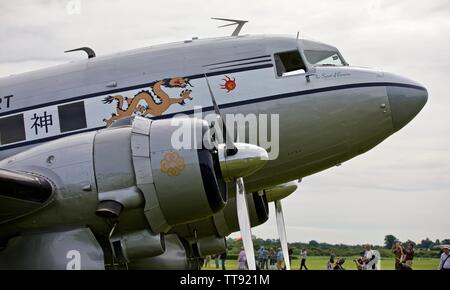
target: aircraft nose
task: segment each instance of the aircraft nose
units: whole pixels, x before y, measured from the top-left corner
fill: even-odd
[[[404,127],[407,124],[420,112],[426,103],[428,99],[428,93],[426,89],[421,87],[414,88],[410,87],[387,87],[387,93],[391,109],[394,130],[397,131]]]

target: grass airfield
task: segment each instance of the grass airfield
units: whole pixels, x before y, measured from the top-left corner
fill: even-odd
[[[414,258],[413,267],[414,270],[437,270],[439,263],[439,259],[433,258],[419,258],[415,259]],[[309,270],[326,270],[326,267],[329,257],[314,257],[308,257],[306,264]],[[381,270],[394,270],[394,258],[381,258]],[[343,266],[347,270],[356,270],[356,266],[353,260],[357,257],[350,257],[352,258],[347,258]],[[237,260],[226,260],[226,270],[238,270],[238,265]],[[214,260],[211,260],[208,267],[203,267],[202,270],[221,270],[221,260],[219,263],[220,268],[216,269]],[[293,264],[291,267],[292,270],[299,270],[300,266],[300,260],[296,259],[298,260],[293,260]]]

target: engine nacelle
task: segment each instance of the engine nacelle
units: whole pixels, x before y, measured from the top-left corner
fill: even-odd
[[[128,264],[128,268],[132,270],[179,270],[198,269],[197,260],[189,258],[189,255],[186,251],[185,245],[183,243],[177,235],[167,235],[165,245],[166,243],[166,251],[161,255],[154,257],[150,258],[146,258],[135,260]]]
[[[148,229],[125,233],[115,236],[110,239],[115,256],[123,260],[128,263],[134,260],[151,257],[159,256],[165,252],[165,236],[162,234],[153,235]]]
[[[221,175],[217,157],[208,150],[203,148],[203,137],[208,128],[208,123],[202,120],[189,118],[180,118],[154,121],[150,123],[148,119],[137,117],[133,123],[131,140],[132,154],[137,187],[143,192],[146,200],[145,214],[154,232],[166,232],[171,226],[203,218],[219,211],[225,206],[227,198],[225,182],[221,180]],[[174,142],[181,142],[190,148],[174,149]]]
[[[229,234],[240,230],[239,225],[237,214],[237,206],[235,197],[229,199],[227,205],[222,212],[217,213],[214,217],[214,223],[220,236],[225,236]],[[267,200],[265,196],[258,193],[258,192],[254,192],[246,195],[246,198],[251,227],[255,227],[264,223],[268,220],[269,216],[269,208]]]
[[[208,236],[200,238],[199,239],[193,248],[197,249],[196,250],[196,254],[200,257],[204,257],[208,255],[211,255],[225,252],[227,247],[225,238],[224,237],[212,236]]]
[[[186,225],[179,225],[173,228],[172,232],[177,234],[189,241],[194,254],[198,257],[203,257],[207,255],[215,254],[224,252],[226,245],[221,246],[221,242],[225,240],[222,238],[233,232],[239,231],[239,225],[236,212],[236,201],[234,196],[229,198],[228,202],[224,209],[216,214],[212,217]],[[285,198],[297,190],[299,181],[289,182],[246,195],[251,227],[257,226],[267,221],[269,213],[269,208],[268,203]]]
[[[298,186],[298,181],[295,180],[272,187],[263,190],[263,191],[267,198],[267,201],[270,202],[278,200],[281,200],[288,196],[297,190]]]
[[[236,207],[237,207],[235,197],[229,197],[227,204],[223,210],[208,218],[184,225],[177,225],[169,232],[176,233],[189,242],[194,248],[197,247],[200,255],[203,242],[210,241],[212,246],[212,241],[221,237],[225,237],[232,233],[240,230],[238,221]],[[256,192],[246,195],[246,199],[249,213],[251,228],[262,224],[268,220],[269,214],[269,206],[265,195]],[[209,253],[212,251],[203,251]],[[218,251],[214,253],[219,253],[222,251]]]

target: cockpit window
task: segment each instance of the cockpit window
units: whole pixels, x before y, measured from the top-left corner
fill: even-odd
[[[346,64],[337,51],[329,50],[304,50],[305,56],[309,63],[316,66],[345,66]]]
[[[304,73],[306,72],[306,68],[298,50],[291,51],[279,53],[276,53],[274,56],[277,74],[279,77],[291,75]]]

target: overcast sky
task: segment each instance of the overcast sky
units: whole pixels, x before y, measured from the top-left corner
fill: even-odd
[[[353,244],[366,242],[382,244],[385,234],[393,234],[403,240],[437,239],[450,238],[450,97],[448,91],[450,68],[450,0],[415,1],[367,0],[290,1],[284,0],[271,1],[253,0],[187,1],[173,0],[169,1],[43,0],[0,1],[0,77],[85,58],[81,53],[63,54],[64,50],[90,45],[100,55],[162,43],[184,40],[196,36],[200,38],[229,35],[234,28],[217,28],[218,23],[208,18],[223,17],[251,20],[240,33],[247,34],[295,34],[300,30],[300,35],[337,46],[350,64],[377,68],[407,76],[425,85],[429,91],[429,100],[423,111],[407,126],[371,151],[340,166],[303,179],[300,190],[283,201],[289,241],[308,241],[313,239],[324,242]],[[254,229],[252,233],[264,238],[277,238],[273,205],[271,205],[271,216],[267,223]]]

